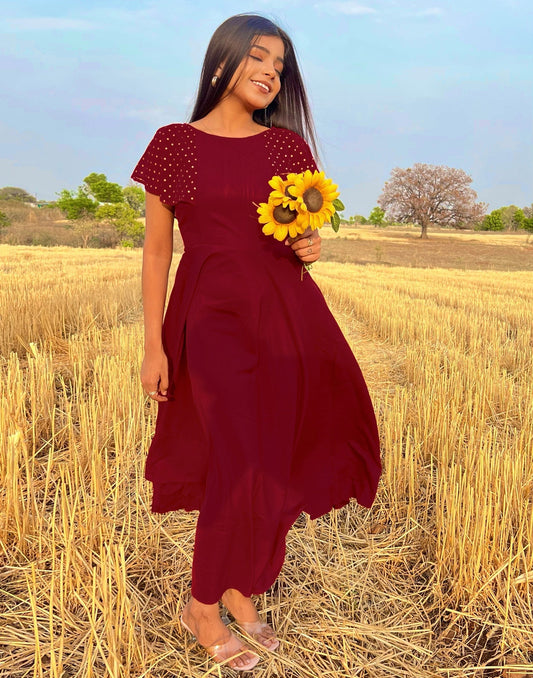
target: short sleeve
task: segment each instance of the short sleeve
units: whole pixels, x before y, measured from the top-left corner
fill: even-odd
[[[166,148],[166,133],[165,128],[160,128],[156,132],[136,166],[131,176],[132,179],[144,185],[147,191],[160,197],[161,201],[169,205],[176,204],[174,184],[174,176],[172,170],[172,164],[169,157],[168,148]]]
[[[317,165],[310,148],[306,141],[299,135],[295,132],[281,128],[276,128],[276,134],[270,136],[267,148],[269,160],[271,161],[274,174],[282,176],[292,172],[299,173],[303,172],[308,169],[314,171],[318,169]]]
[[[291,170],[300,173],[306,170],[317,171],[318,167],[314,157],[308,144],[305,140],[297,135],[295,135],[296,139],[292,143],[295,153],[295,158],[296,170]]]

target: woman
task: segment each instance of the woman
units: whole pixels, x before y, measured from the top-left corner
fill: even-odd
[[[319,289],[301,265],[318,260],[321,240],[316,230],[282,242],[262,234],[256,206],[269,197],[271,176],[317,169],[305,136],[315,145],[307,100],[292,43],[285,32],[259,15],[237,15],[224,22],[213,35],[205,57],[192,121],[159,128],[131,176],[146,188],[146,231],[143,262],[145,350],[140,379],[147,394],[159,403],[156,431],[147,456],[145,474],[153,484],[152,511],[199,510],[195,539],[190,600],[182,611],[182,623],[216,660],[241,671],[252,668],[260,657],[226,628],[219,615],[220,599],[243,631],[270,651],[280,645],[271,626],[261,620],[250,596],[269,590],[283,565],[286,532],[303,510],[313,519],[355,498],[364,506],[372,506],[381,469],[375,416],[361,372]],[[172,252],[172,226],[176,216],[185,246],[165,315],[164,304]]]

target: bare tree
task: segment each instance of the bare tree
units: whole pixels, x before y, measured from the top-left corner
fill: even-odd
[[[387,181],[377,202],[386,211],[387,219],[393,221],[415,223],[421,227],[420,238],[427,238],[427,229],[430,224],[451,226],[460,228],[480,221],[486,210],[486,204],[477,202],[477,193],[469,187],[472,180],[463,170],[441,166],[417,163],[411,168],[394,168],[391,173],[391,179]]]
[[[71,228],[79,235],[83,248],[88,248],[90,240],[95,234],[99,225],[97,221],[90,215],[86,215],[72,221]]]

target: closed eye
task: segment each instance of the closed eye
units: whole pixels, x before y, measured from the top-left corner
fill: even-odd
[[[249,54],[249,57],[255,60],[262,62],[263,60],[263,59],[259,57],[252,54]],[[282,71],[275,69],[278,76],[280,79],[282,76]]]

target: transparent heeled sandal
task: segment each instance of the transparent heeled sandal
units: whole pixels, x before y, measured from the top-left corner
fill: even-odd
[[[210,656],[218,663],[226,665],[235,670],[242,671],[248,671],[255,667],[259,661],[260,657],[253,652],[251,648],[242,643],[231,631],[231,637],[227,642],[223,643],[213,644],[209,646],[202,646],[209,656]],[[235,659],[247,653],[254,656],[242,665],[235,665]],[[183,627],[197,640],[193,632],[180,615],[180,621]]]
[[[251,638],[269,651],[274,651],[278,649],[280,643],[273,628],[269,624],[258,617],[257,621],[247,622],[238,620],[228,607],[227,601],[223,595],[222,602],[229,615],[228,620],[233,619],[236,624]]]
[[[268,623],[260,620],[253,622],[242,622],[235,619],[235,623],[249,636],[257,642],[261,644],[264,648],[270,651],[276,651],[280,644],[278,638],[277,638],[273,629]]]

